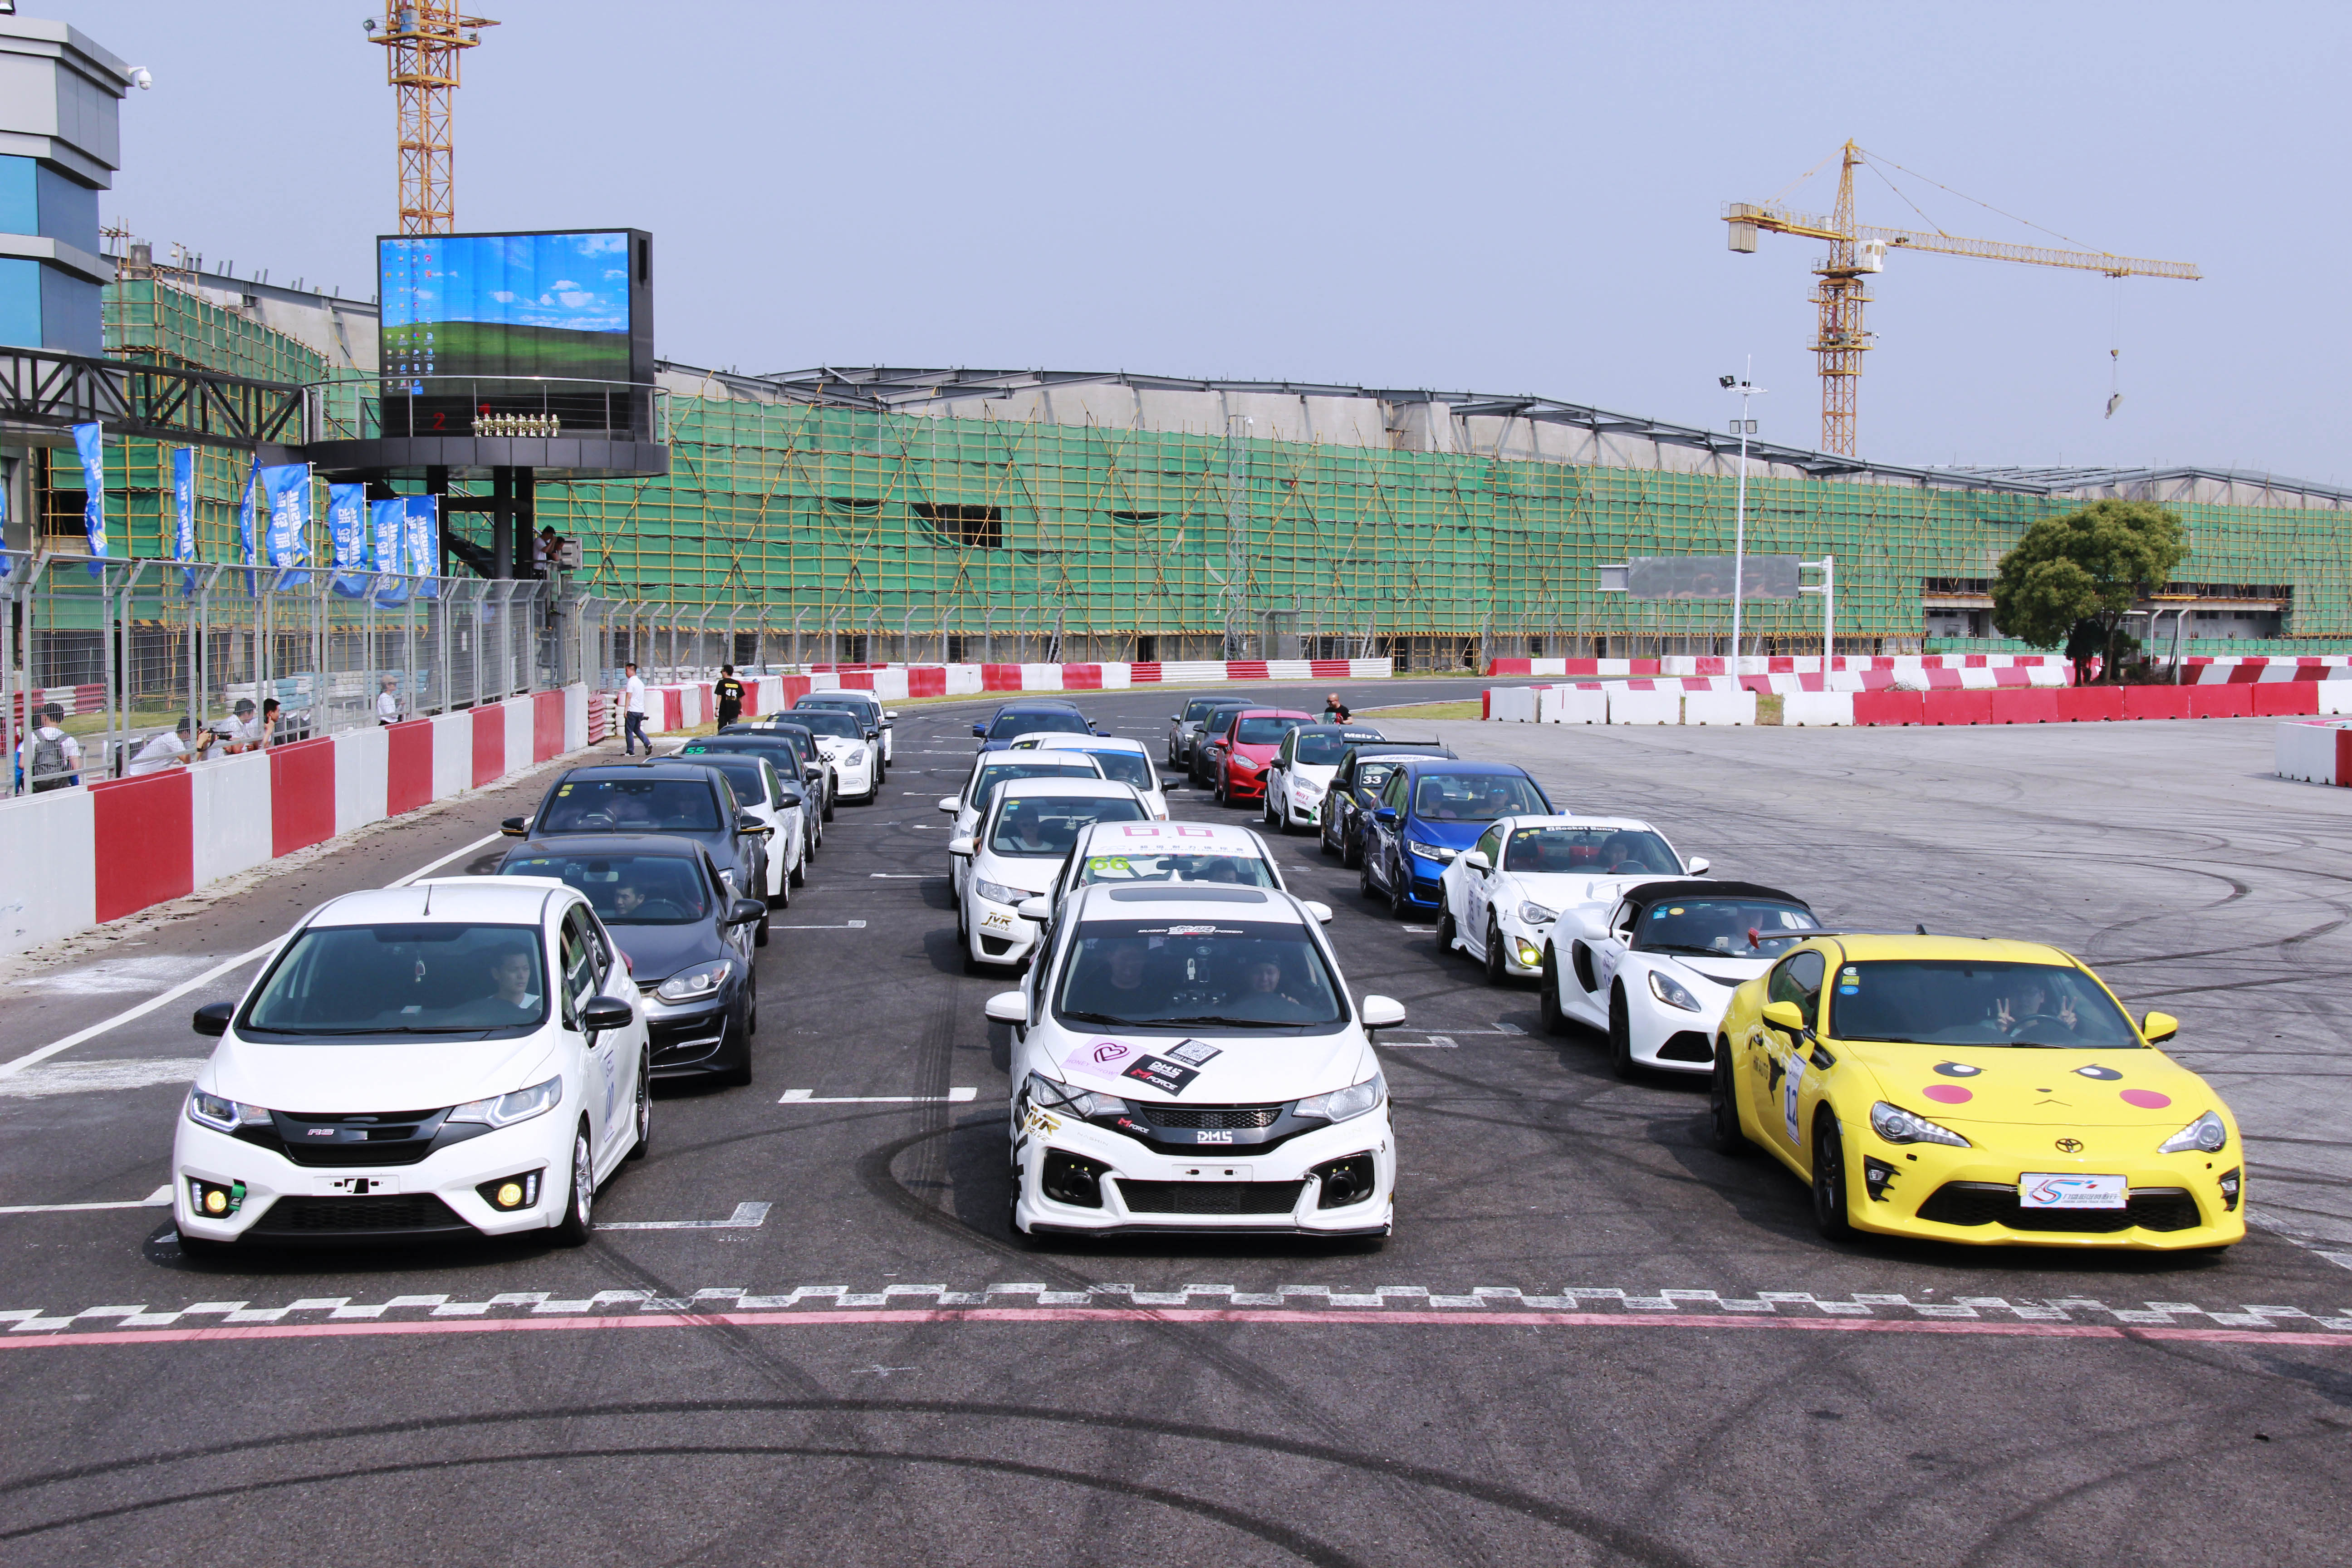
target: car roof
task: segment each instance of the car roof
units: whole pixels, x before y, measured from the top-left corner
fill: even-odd
[[[880,700],[872,692],[851,688],[803,693],[794,703],[795,708],[847,700],[865,705],[880,706]]]
[[[1001,704],[993,712],[998,716],[1026,711],[1076,711],[1076,704],[1063,700],[1050,700],[1032,699]]]
[[[1740,881],[1720,881],[1711,879],[1676,879],[1642,883],[1627,890],[1623,898],[1643,908],[1680,898],[1695,901],[1706,899],[1740,898],[1785,901],[1811,910],[1810,902],[1791,893],[1768,886]]]
[[[1251,829],[1230,824],[1136,822],[1091,824],[1081,832],[1080,842],[1090,844],[1095,837],[1134,844],[1139,853],[1146,845],[1152,850],[1174,854],[1239,854],[1271,860],[1271,853],[1265,848],[1262,841]]]
[[[526,854],[577,856],[583,855],[640,855],[703,859],[708,853],[698,840],[670,834],[627,833],[586,833],[560,835],[550,838],[527,838],[517,843],[506,852],[507,859]]]
[[[1089,736],[1067,732],[1049,732],[1041,735],[1034,751],[1115,751],[1150,754],[1150,749],[1142,742],[1128,737]],[[1015,737],[1016,742],[1026,737]]]
[[[1509,832],[1523,827],[1570,827],[1658,833],[1658,829],[1648,822],[1637,819],[1565,813],[1548,816],[1529,814],[1496,818],[1491,826],[1500,826]]]
[[[1347,723],[1318,721],[1299,726],[1299,732],[1307,732],[1338,734],[1344,739],[1353,740],[1367,745],[1383,743],[1386,739],[1376,731],[1365,726]]]
[[[1839,935],[1835,940],[1848,960],[1978,961],[2071,966],[2076,962],[2072,955],[2053,945],[2020,940],[1890,933],[1885,934]]]
[[[1384,740],[1381,742],[1360,744],[1350,749],[1352,755],[1359,760],[1404,761],[1418,757],[1455,761],[1455,753],[1444,742]]]
[[[569,770],[558,779],[557,784],[637,779],[690,779],[709,782],[712,771],[705,767],[665,760],[652,763],[623,763],[591,764]]]
[[[1042,747],[1020,751],[1003,749],[978,753],[975,764],[975,773],[1014,765],[1034,765]],[[1057,765],[1066,764],[1071,768],[1099,767],[1082,753],[1069,758],[1056,757],[1047,759]],[[1065,748],[1053,748],[1059,752]]]
[[[1097,777],[1070,776],[1049,776],[1010,780],[995,793],[994,801],[999,807],[1006,800],[1015,798],[1135,798],[1132,787],[1124,784]]]
[[[1444,765],[1448,772],[1469,775],[1488,776],[1532,776],[1520,765],[1480,760],[1452,758],[1434,758],[1421,754],[1407,759],[1406,771],[1419,771],[1413,764],[1420,763]]]
[[[1160,884],[1089,883],[1074,889],[1072,917],[1118,920],[1216,922],[1244,920],[1254,922],[1308,925],[1310,920],[1289,896],[1277,889],[1193,884]]]
[[[1239,717],[1294,717],[1310,721],[1313,716],[1301,710],[1268,706],[1244,708]]]
[[[419,923],[480,923],[538,926],[543,924],[553,900],[565,897],[533,879],[528,882],[492,876],[425,879],[401,887],[346,893],[325,903],[304,922],[306,926],[342,927]]]

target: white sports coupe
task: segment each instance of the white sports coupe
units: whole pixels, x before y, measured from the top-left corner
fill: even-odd
[[[1441,902],[1438,934],[1441,949],[1457,948],[1484,963],[1490,983],[1538,973],[1556,920],[1564,911],[1597,905],[1602,910],[1640,880],[1702,875],[1710,864],[1703,857],[1686,860],[1648,823],[1628,818],[1571,816],[1506,817],[1494,822],[1471,847],[1447,864],[1439,878]]]

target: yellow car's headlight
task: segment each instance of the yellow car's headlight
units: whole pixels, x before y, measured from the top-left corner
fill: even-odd
[[[1873,1104],[1870,1114],[1873,1130],[1885,1142],[1897,1144],[1926,1142],[1965,1148],[1972,1146],[1964,1136],[1915,1113],[1884,1101]]]
[[[2158,1152],[2168,1153],[2199,1151],[2210,1153],[2221,1152],[2228,1144],[2227,1126],[2214,1111],[2208,1110],[2161,1144]]]

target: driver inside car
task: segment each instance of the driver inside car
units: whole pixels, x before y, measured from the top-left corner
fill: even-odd
[[[2021,1034],[2038,1025],[2072,1033],[2077,1028],[2077,1015],[2072,998],[2063,999],[2056,1007],[2051,1007],[2048,990],[2039,980],[2029,976],[2021,984],[2017,997],[2000,997],[1996,1008],[1996,1023],[2012,1034]]]
[[[534,976],[534,966],[530,953],[518,950],[510,950],[494,962],[489,972],[494,989],[493,1002],[513,1011],[518,1018],[535,1019],[540,1010],[541,997],[529,988]]]
[[[1287,984],[1283,966],[1272,959],[1259,959],[1244,965],[1242,972],[1243,990],[1234,1001],[1238,1014],[1253,1020],[1276,1023],[1309,1021],[1321,1016],[1323,1011],[1297,998]]]

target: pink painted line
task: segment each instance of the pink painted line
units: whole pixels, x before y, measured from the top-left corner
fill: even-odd
[[[1717,1314],[1628,1314],[1501,1310],[1178,1308],[1020,1308],[1015,1307],[735,1311],[561,1316],[462,1321],[336,1321],[0,1335],[0,1349],[547,1331],[825,1326],[948,1322],[1195,1322],[1203,1323],[1398,1325],[1616,1329],[1718,1329],[2269,1344],[2352,1347],[2352,1334],[2305,1331],[1939,1320],[1893,1320]]]

